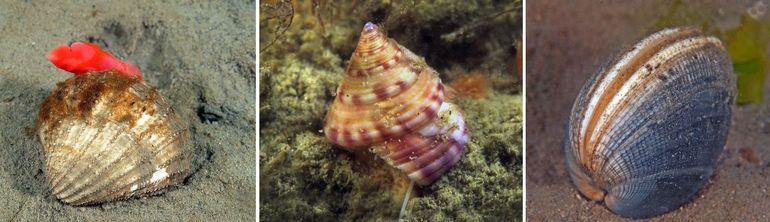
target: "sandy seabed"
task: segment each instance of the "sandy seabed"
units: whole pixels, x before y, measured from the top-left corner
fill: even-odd
[[[167,220],[202,221],[254,221],[256,204],[255,127],[255,5],[254,1],[142,1],[95,2],[85,1],[0,1],[0,107],[0,124],[3,128],[0,138],[0,207],[0,220],[21,221],[148,221]],[[195,153],[193,172],[181,186],[161,195],[84,207],[73,207],[58,201],[50,194],[43,168],[42,147],[32,132],[40,104],[57,84],[72,75],[54,67],[45,58],[45,54],[56,46],[76,41],[94,42],[118,57],[136,63],[143,72],[145,80],[169,100],[180,116],[190,127]]]

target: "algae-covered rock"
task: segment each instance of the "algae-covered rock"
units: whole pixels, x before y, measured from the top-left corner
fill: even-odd
[[[486,96],[476,99],[462,97],[450,99],[463,109],[472,138],[466,146],[462,159],[446,174],[432,185],[413,188],[406,209],[406,219],[417,221],[472,220],[520,220],[522,211],[522,155],[522,112],[519,80],[507,68],[513,61],[515,40],[521,37],[521,2],[481,0],[468,2],[442,1],[425,2],[401,1],[276,1],[260,5],[260,125],[260,219],[267,221],[301,220],[388,221],[398,219],[402,202],[411,184],[406,176],[369,152],[349,152],[334,146],[324,136],[322,129],[324,118],[357,40],[361,28],[367,20],[384,25],[390,36],[425,58],[427,63],[439,71],[445,83],[465,77],[470,73],[480,73],[488,79],[490,88]]]

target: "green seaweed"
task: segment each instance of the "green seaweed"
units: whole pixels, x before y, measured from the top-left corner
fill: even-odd
[[[733,61],[733,67],[737,77],[737,86],[738,90],[737,101],[739,104],[752,103],[758,103],[762,102],[766,65],[769,63],[766,55],[769,38],[767,29],[770,29],[770,23],[763,23],[746,14],[741,17],[741,23],[736,29],[726,33],[727,45],[727,49]]]
[[[741,16],[739,25],[735,29],[726,31],[716,28],[714,17],[710,15],[715,13],[703,8],[686,4],[678,0],[672,3],[668,11],[656,21],[654,26],[657,30],[665,28],[681,26],[691,26],[698,27],[706,33],[709,33],[720,37],[725,43],[733,64],[733,68],[736,73],[738,94],[736,99],[738,104],[757,103],[762,102],[763,92],[763,87],[765,76],[766,67],[768,63],[767,54],[767,44],[770,39],[768,32],[770,29],[770,22],[762,22],[745,13]]]

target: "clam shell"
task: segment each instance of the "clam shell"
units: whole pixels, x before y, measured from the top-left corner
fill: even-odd
[[[353,151],[374,147],[377,153],[387,161],[407,173],[414,181],[424,185],[430,184],[460,159],[464,144],[468,139],[468,133],[458,107],[444,101],[444,86],[438,76],[437,72],[425,64],[424,60],[393,40],[388,38],[373,24],[367,23],[364,27],[356,49],[352,56],[341,83],[337,90],[337,95],[327,114],[324,127],[325,136],[336,144]],[[439,112],[445,112],[446,121],[440,118]]]
[[[91,205],[116,200],[153,194],[168,186],[181,183],[190,172],[192,156],[189,131],[173,110],[168,102],[152,88],[136,78],[128,77],[112,72],[98,72],[70,78],[58,84],[56,90],[43,102],[39,115],[38,135],[44,149],[47,179],[54,196],[64,202],[73,205]]]
[[[723,46],[717,38],[705,36],[695,29],[682,28],[664,30],[646,38],[591,77],[579,94],[573,107],[566,130],[565,147],[567,165],[573,182],[581,193],[590,199],[604,202],[609,209],[618,214],[629,217],[650,217],[675,209],[692,198],[713,173],[718,158],[724,148],[730,123],[731,109],[735,99],[735,81],[731,63]]]

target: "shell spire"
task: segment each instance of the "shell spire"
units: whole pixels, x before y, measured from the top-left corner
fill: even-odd
[[[386,70],[400,62],[406,63],[410,61],[402,61],[403,53],[398,44],[388,38],[380,31],[378,27],[369,21],[364,27],[355,51],[351,58],[349,69],[345,74],[355,77],[360,77],[378,73],[379,71]]]
[[[430,184],[437,179],[459,160],[465,143],[469,138],[462,115],[458,107],[444,101],[444,87],[435,70],[425,65],[424,60],[386,36],[376,25],[369,22],[364,25],[356,50],[351,57],[343,79],[337,90],[337,95],[327,115],[324,130],[327,137],[336,144],[350,150],[361,150],[371,147],[386,161],[405,172],[414,181],[422,185]]]

